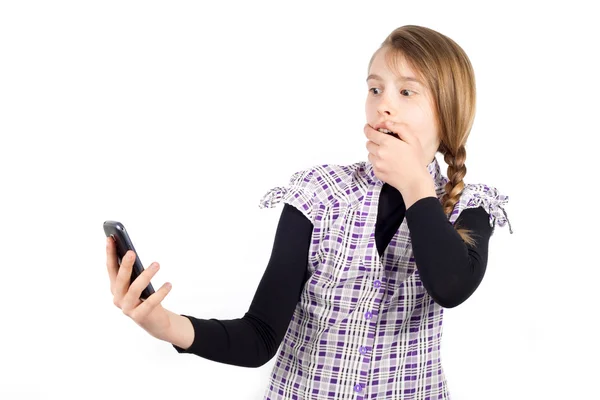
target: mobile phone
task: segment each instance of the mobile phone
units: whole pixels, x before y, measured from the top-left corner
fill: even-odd
[[[130,280],[130,284],[145,270],[141,262],[138,254],[134,247],[131,239],[123,224],[117,221],[108,220],[103,223],[103,226],[106,237],[112,237],[116,245],[119,267],[121,262],[127,251],[132,250],[135,252],[136,257],[134,263]],[[140,295],[141,300],[145,300],[155,292],[155,290],[150,282]]]

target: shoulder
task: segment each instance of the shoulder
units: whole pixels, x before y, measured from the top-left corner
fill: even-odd
[[[509,200],[509,196],[500,192],[497,188],[488,184],[480,183],[474,184],[466,184],[457,203],[456,203],[453,211],[450,217],[450,222],[454,224],[461,212],[466,209],[482,207],[489,215],[489,222],[491,227],[495,227],[496,223],[503,228],[507,223],[511,234],[513,233],[506,211],[504,208]]]
[[[280,186],[275,187],[265,194],[261,200],[260,207],[272,207],[283,195],[293,193],[297,196],[301,196],[307,201],[317,202],[321,204],[326,204],[333,201],[346,201],[350,200],[352,191],[348,190],[362,177],[361,173],[364,169],[365,162],[358,162],[350,164],[337,164],[331,163],[314,165],[297,171],[292,173],[285,187]]]
[[[352,198],[352,187],[356,186],[358,182],[362,177],[361,173],[364,169],[364,162],[357,162],[349,164],[341,164],[331,163],[314,165],[309,168],[295,172],[290,179],[290,184],[294,184],[301,185],[311,191],[312,195],[322,204],[327,204],[331,202],[351,202]]]
[[[355,204],[362,198],[363,190],[357,190],[364,188],[367,184],[365,177],[365,161],[346,164],[338,164],[334,163],[315,165],[312,170],[312,176],[314,180],[314,185],[315,195],[321,204],[341,203],[350,205]]]

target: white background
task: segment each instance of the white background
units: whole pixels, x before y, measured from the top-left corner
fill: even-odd
[[[259,369],[235,367],[176,352],[169,343],[154,339],[113,305],[105,262],[105,236],[100,224],[109,219],[125,223],[145,267],[155,260],[162,266],[152,282],[156,289],[168,280],[174,287],[162,304],[171,311],[207,318],[232,319],[244,316],[270,257],[276,225],[282,209],[258,209],[259,199],[272,187],[285,185],[293,172],[319,163],[347,164],[367,159],[364,133],[367,65],[372,54],[393,29],[406,24],[425,25],[454,39],[468,54],[476,72],[478,97],[476,118],[467,147],[467,183],[488,183],[510,198],[506,209],[515,233],[499,227],[491,239],[486,276],[477,291],[461,306],[446,310],[442,358],[453,400],[597,398],[598,332],[590,327],[597,316],[598,176],[594,158],[598,136],[598,62],[596,16],[584,1],[491,3],[369,1],[365,2],[173,2],[169,1],[4,1],[0,3],[0,97],[1,239],[0,399],[188,399],[193,398],[262,399],[275,358]],[[448,166],[437,155],[444,175]]]

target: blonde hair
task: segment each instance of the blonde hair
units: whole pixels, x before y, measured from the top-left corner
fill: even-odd
[[[449,217],[465,187],[463,179],[467,171],[465,164],[466,156],[465,145],[471,129],[475,114],[476,92],[474,72],[469,59],[463,49],[450,38],[429,28],[413,25],[406,25],[393,30],[373,55],[369,63],[368,72],[377,52],[387,48],[386,61],[392,71],[398,71],[397,64],[399,58],[403,58],[412,69],[418,74],[432,95],[440,140],[440,144],[437,151],[444,155],[444,159],[448,166],[447,173],[448,181],[441,201],[445,214]],[[469,235],[472,231],[454,226],[463,241],[473,246],[476,241]]]

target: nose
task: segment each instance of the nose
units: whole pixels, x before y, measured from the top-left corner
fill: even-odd
[[[393,115],[394,114],[389,107],[380,106],[379,108],[378,106],[378,112],[380,115],[384,115],[387,117],[389,117]]]
[[[377,107],[378,112],[380,115],[384,115],[387,117],[394,115],[396,113],[395,109],[392,105],[392,104],[391,100],[387,97],[382,96]]]

